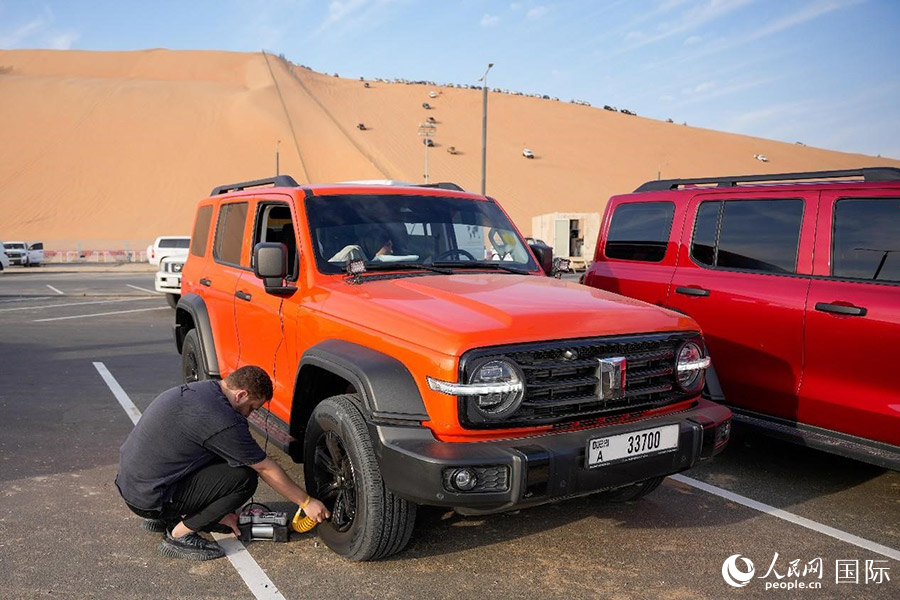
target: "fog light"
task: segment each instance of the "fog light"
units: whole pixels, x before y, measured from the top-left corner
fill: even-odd
[[[718,446],[724,444],[730,439],[731,420],[729,420],[717,427],[715,438],[715,445]]]
[[[470,469],[466,468],[455,470],[451,477],[451,484],[457,489],[461,491],[468,491],[473,489],[477,483],[477,478],[474,472]]]

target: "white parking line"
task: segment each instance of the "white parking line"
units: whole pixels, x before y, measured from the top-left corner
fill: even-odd
[[[83,315],[68,316],[33,320],[33,322],[45,322],[63,320],[77,319],[111,315],[131,313],[161,310],[172,310],[167,307],[155,307],[153,308],[136,309],[123,311],[116,311]]]
[[[163,294],[163,292],[155,291],[157,290],[152,290],[129,284],[126,284],[126,286],[137,290],[146,292],[154,294]]]
[[[249,553],[241,542],[233,537],[220,534],[212,534],[225,551],[226,556],[257,600],[286,600],[273,583]],[[140,412],[102,362],[94,362],[93,364],[131,420],[136,425],[141,416]]]
[[[58,303],[50,305],[29,306],[25,307],[5,308],[0,308],[0,312],[5,312],[51,308],[100,304],[127,302],[155,299],[146,297],[138,298],[132,298],[134,297],[114,300],[107,300],[69,303]],[[43,299],[54,298],[52,297],[40,297]]]
[[[900,551],[859,537],[854,535],[805,518],[706,483],[680,474],[668,476],[671,479],[767,514],[859,547],[895,560],[900,561]]]
[[[133,403],[123,389],[102,362],[93,362],[94,366],[107,385],[134,425],[136,425],[141,416],[141,412]]]
[[[56,293],[60,295],[64,295],[64,293],[58,289],[51,285],[47,284],[47,287]]]

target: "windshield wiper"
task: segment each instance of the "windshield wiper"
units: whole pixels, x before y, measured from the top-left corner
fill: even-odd
[[[495,261],[488,262],[482,261],[465,261],[451,262],[441,261],[433,264],[437,266],[447,267],[451,267],[455,269],[466,268],[501,270],[506,272],[523,275],[528,275],[529,271],[516,267],[509,266]]]
[[[365,265],[365,270],[362,274],[373,271],[406,270],[424,270],[442,274],[452,274],[453,270],[449,268],[437,267],[418,263],[402,262],[367,262]]]

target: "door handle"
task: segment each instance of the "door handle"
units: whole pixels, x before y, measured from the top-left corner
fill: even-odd
[[[685,295],[701,297],[705,297],[710,295],[709,290],[693,287],[676,287],[676,293]]]
[[[849,306],[830,303],[824,303],[820,302],[815,304],[815,310],[828,313],[838,314],[852,316],[865,316],[867,313],[867,309],[863,307]]]
[[[240,299],[247,301],[251,300],[252,296],[251,294],[240,290],[239,290],[235,292],[235,296]]]
[[[200,280],[199,278],[199,283],[204,286],[209,287],[211,286],[211,280],[207,278],[201,278]]]

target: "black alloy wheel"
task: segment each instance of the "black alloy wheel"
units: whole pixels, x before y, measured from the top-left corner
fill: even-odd
[[[337,532],[347,532],[351,527],[357,511],[356,483],[353,465],[341,439],[338,434],[332,431],[328,431],[321,434],[316,442],[313,465],[315,497],[319,498],[329,509],[332,514],[331,523]]]
[[[182,347],[182,365],[181,370],[183,383],[190,383],[210,378],[204,362],[198,334],[196,329],[191,329],[186,335]]]

